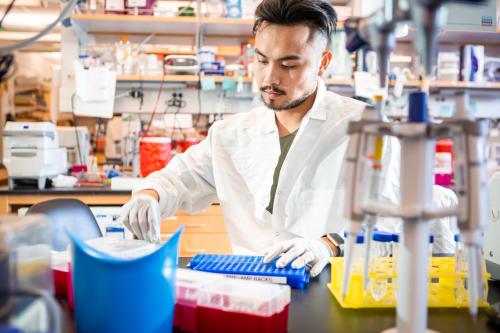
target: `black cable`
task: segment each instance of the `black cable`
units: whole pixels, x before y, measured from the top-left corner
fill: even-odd
[[[4,30],[3,29],[3,22],[6,17],[12,9],[16,0],[12,0],[7,7],[5,12],[0,20],[0,31]]]
[[[197,116],[196,123],[193,123],[193,127],[196,129],[200,120],[202,112],[201,101],[201,74],[202,73],[198,72],[198,83],[197,92],[198,108],[198,112]]]
[[[152,124],[159,102],[160,99],[163,91],[163,88],[165,80],[165,72],[163,71],[161,82],[156,101],[151,115],[150,119],[144,132],[147,133],[149,132],[151,124]]]
[[[76,116],[74,110],[74,100],[76,96],[76,94],[74,93],[71,98],[72,111],[73,119],[73,127],[74,125],[76,139],[78,152],[78,160],[80,161],[80,165],[84,165],[83,164],[82,158],[80,145],[77,127],[77,123]]]
[[[11,68],[14,62],[14,56],[11,54],[8,54],[0,56],[0,82],[1,82],[5,79]],[[8,77],[12,76],[12,72],[10,76]]]

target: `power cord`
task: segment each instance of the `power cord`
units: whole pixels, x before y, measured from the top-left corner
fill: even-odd
[[[78,160],[80,161],[80,165],[83,165],[81,150],[80,145],[78,132],[77,125],[77,121],[76,116],[74,110],[75,110],[74,105],[74,100],[77,94],[73,93],[71,99],[71,105],[73,120],[73,127],[74,125],[76,139],[78,152]]]
[[[3,31],[3,22],[6,17],[12,9],[14,5],[16,0],[12,0],[8,5],[1,19],[0,20],[0,31]]]

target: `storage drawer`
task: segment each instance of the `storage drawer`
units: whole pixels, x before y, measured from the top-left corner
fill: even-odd
[[[176,213],[177,216],[192,216],[207,215],[209,216],[222,215],[221,208],[220,210],[220,205],[216,204],[218,205],[212,205],[203,210],[197,214],[191,214],[179,211],[177,212]]]
[[[185,215],[183,216],[174,216],[169,218],[162,221],[161,229],[161,233],[173,233],[180,225],[185,224],[184,233],[225,233],[227,230],[223,220],[223,216],[207,216],[199,215],[195,216]]]
[[[186,234],[182,234],[180,245],[180,257],[191,257],[199,253],[230,254],[232,253],[231,247],[228,235],[225,233],[190,233]],[[166,239],[170,235],[162,234],[162,240]]]

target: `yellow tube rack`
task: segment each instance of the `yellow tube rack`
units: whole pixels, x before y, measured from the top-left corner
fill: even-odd
[[[358,262],[354,264],[348,291],[345,300],[341,299],[344,262],[344,258],[340,257],[330,258],[331,268],[331,282],[327,286],[341,306],[345,308],[396,308],[395,289],[397,293],[397,273],[393,266],[393,258],[389,257],[376,258],[373,266],[369,273],[369,285],[365,293],[363,293],[362,263]],[[466,288],[467,276],[467,271],[455,273],[455,257],[432,257],[428,277],[428,307],[435,308],[455,308],[468,307],[468,292]],[[484,294],[478,305],[487,308],[488,280],[490,276],[484,268],[484,279],[485,283]],[[375,300],[373,294],[378,295],[379,301]]]

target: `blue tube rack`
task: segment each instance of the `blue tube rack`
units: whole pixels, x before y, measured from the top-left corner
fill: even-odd
[[[190,260],[189,267],[194,270],[222,274],[233,277],[251,280],[270,282],[275,283],[286,284],[295,289],[304,289],[308,284],[310,279],[310,275],[306,267],[295,269],[289,265],[283,268],[276,268],[276,263],[277,259],[267,264],[263,263],[263,256],[228,255],[206,254],[198,254]]]

